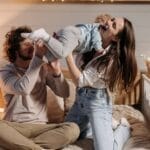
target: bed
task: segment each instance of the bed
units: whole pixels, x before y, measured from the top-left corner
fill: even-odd
[[[130,138],[124,146],[124,150],[150,150],[150,133],[149,124],[141,111],[145,112],[145,109],[148,109],[147,106],[143,106],[145,99],[143,94],[144,84],[146,82],[143,82],[143,75],[140,74],[142,73],[139,73],[135,81],[134,88],[128,93],[119,93],[120,95],[115,94],[113,110],[113,117],[118,120],[123,117],[127,118],[131,126],[131,136]],[[75,143],[64,148],[63,150],[94,150],[92,140],[88,139],[83,139],[85,140],[80,140]],[[73,96],[72,97],[66,100],[64,106],[64,110],[65,108],[66,112],[70,109],[70,105],[74,104],[73,103],[72,101],[74,98],[74,96]],[[72,87],[70,87],[74,90],[75,90],[72,84],[70,78],[69,81]],[[69,77],[69,74],[68,76],[67,71],[64,72],[65,76]],[[150,82],[148,82],[149,84],[149,94],[150,92]],[[149,105],[149,109],[148,111],[150,110],[150,106]],[[73,95],[74,95],[74,93],[72,93]],[[142,75],[142,79],[141,77]]]
[[[117,119],[118,120],[122,117],[126,117],[130,124],[132,129],[131,133],[131,137],[127,142],[124,147],[124,150],[150,150],[150,133],[149,124],[142,113],[139,110],[135,109],[136,108],[140,109],[141,105],[143,111],[150,110],[150,106],[148,107],[143,100],[148,99],[144,97],[145,89],[149,95],[150,89],[145,88],[145,77],[143,80],[143,74],[142,77],[142,81],[141,78],[141,74],[139,74],[135,82],[134,87],[129,93],[118,93],[121,95],[114,94],[114,96],[113,117]],[[49,119],[51,123],[56,123],[63,122],[64,118],[66,114],[74,103],[75,93],[75,87],[69,75],[67,70],[63,70],[64,74],[68,80],[68,81],[70,85],[70,95],[71,96],[66,99],[61,98],[57,96],[49,89],[48,90],[48,98],[47,96],[48,102],[48,113]],[[85,140],[80,140],[70,145],[69,145],[62,149],[63,150],[94,150],[93,145],[93,141],[89,139],[83,139]],[[146,79],[146,84],[149,88],[150,87],[150,83],[148,78],[148,83]],[[132,106],[139,106],[134,108],[133,108]]]

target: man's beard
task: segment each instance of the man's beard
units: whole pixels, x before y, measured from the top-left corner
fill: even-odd
[[[18,51],[18,54],[21,59],[25,61],[27,61],[32,59],[32,57],[28,56],[24,56],[23,54]]]

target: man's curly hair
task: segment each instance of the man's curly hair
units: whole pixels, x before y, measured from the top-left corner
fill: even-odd
[[[20,48],[20,42],[21,42],[26,38],[21,37],[21,33],[31,33],[32,31],[32,29],[30,27],[26,26],[19,26],[21,27],[11,29],[5,36],[6,39],[3,46],[4,53],[6,54],[6,58],[11,62],[13,62],[11,63],[15,62],[16,58],[16,50],[17,52]]]

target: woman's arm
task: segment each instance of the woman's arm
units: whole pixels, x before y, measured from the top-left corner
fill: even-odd
[[[79,79],[79,78],[81,74],[80,70],[78,69],[74,61],[72,53],[70,54],[66,57],[66,61],[71,74],[73,81],[77,87]]]

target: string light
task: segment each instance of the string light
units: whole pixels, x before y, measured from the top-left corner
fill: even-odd
[[[70,0],[72,1],[68,0],[40,0],[43,2],[53,2],[51,3],[58,2],[80,2],[80,0]],[[96,1],[101,3],[110,2],[112,3],[116,0],[81,0],[81,2],[85,2],[83,1],[87,2],[85,1],[91,2],[95,2]]]

